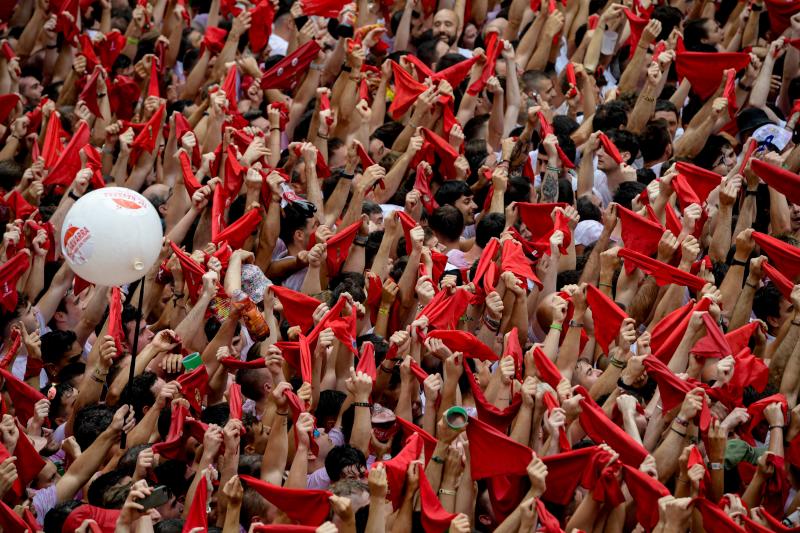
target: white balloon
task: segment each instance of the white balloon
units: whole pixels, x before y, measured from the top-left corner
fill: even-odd
[[[63,255],[75,274],[88,281],[99,285],[114,286],[130,283],[143,277],[154,264],[159,256],[163,233],[160,219],[153,205],[142,195],[130,189],[118,187],[108,187],[89,192],[80,198],[67,213],[62,226],[61,245]]]

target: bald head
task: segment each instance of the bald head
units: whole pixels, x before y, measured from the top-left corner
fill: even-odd
[[[458,37],[458,17],[454,11],[450,9],[441,9],[434,15],[433,30],[433,34],[434,38],[446,43],[449,47],[453,47],[457,41]]]

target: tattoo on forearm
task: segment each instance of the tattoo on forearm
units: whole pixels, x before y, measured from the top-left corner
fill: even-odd
[[[552,202],[556,202],[558,197],[558,173],[548,169],[545,172],[542,180],[540,192],[540,202],[550,203]]]

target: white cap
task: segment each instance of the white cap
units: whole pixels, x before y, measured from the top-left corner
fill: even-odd
[[[597,242],[603,230],[603,224],[594,220],[585,220],[587,221],[582,221],[577,224],[574,231],[575,244],[578,245],[588,246]]]

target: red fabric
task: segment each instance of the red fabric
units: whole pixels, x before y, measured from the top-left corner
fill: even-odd
[[[736,98],[736,82],[735,77],[736,73],[735,69],[727,69],[724,74],[726,81],[722,96],[728,100],[728,109],[730,118],[734,120],[738,106]]]
[[[531,279],[540,289],[543,287],[542,283],[533,271],[531,267],[531,262],[524,254],[521,244],[513,239],[508,239],[503,243],[501,258],[501,267],[502,271],[512,271],[526,290],[528,286],[527,281]]]
[[[599,139],[601,143],[603,149],[618,165],[623,163],[623,159],[618,149],[611,139],[601,132],[599,135]]]
[[[566,207],[566,203],[537,203],[517,202],[516,205],[518,214],[520,219],[533,236],[531,240],[535,241],[545,239],[547,235],[551,233],[553,229],[552,211],[557,207]]]
[[[423,206],[428,215],[432,214],[433,210],[439,206],[435,199],[430,187],[430,181],[432,177],[432,172],[425,172],[424,168],[421,164],[417,166],[413,188],[419,191]]]
[[[65,134],[62,128],[58,112],[53,112],[49,117],[45,132],[42,148],[41,155],[44,159],[45,167],[50,169],[54,166],[63,150],[62,142],[61,141]]]
[[[150,74],[148,82],[147,96],[160,98],[161,96],[159,86],[159,80],[157,60],[152,58],[151,63]]]
[[[701,494],[705,491],[705,487],[710,483],[709,477],[702,454],[696,445],[693,445],[690,450],[689,456],[687,464],[687,469],[691,469],[694,465],[701,465],[704,470],[704,478],[700,480],[700,490]]]
[[[83,504],[73,510],[67,517],[61,529],[62,533],[72,533],[77,530],[86,519],[94,520],[102,533],[113,533],[116,528],[116,524],[119,518],[120,512],[119,510],[106,509],[86,504]]]
[[[295,489],[276,486],[246,475],[241,475],[241,479],[246,482],[247,486],[253,489],[287,515],[291,519],[305,525],[319,526],[327,519],[330,509],[329,499],[332,493],[324,490]]]
[[[208,485],[207,480],[204,475],[198,483],[195,490],[186,519],[183,526],[182,533],[188,533],[194,528],[200,528],[205,532],[208,527],[208,513],[207,509],[208,499]]]
[[[67,145],[63,150],[57,160],[50,169],[49,173],[42,182],[45,186],[60,185],[66,188],[72,183],[77,173],[81,168],[81,163],[79,154],[79,150],[88,143],[90,134],[88,126],[86,122],[81,120],[78,128]]]
[[[272,4],[269,0],[261,0],[255,7],[250,10],[252,17],[252,24],[249,32],[249,41],[252,51],[258,54],[266,47],[272,30],[275,14]]]
[[[417,315],[417,319],[424,315],[429,319],[429,329],[454,329],[456,326],[460,317],[462,317],[472,298],[471,293],[465,289],[461,288],[457,288],[451,296],[445,291],[440,291],[434,297]]]
[[[792,282],[777,269],[765,261],[762,264],[762,269],[766,277],[768,277],[780,292],[785,299],[789,300],[794,286]]]
[[[748,346],[750,338],[761,325],[756,321],[754,321],[725,334],[725,337],[734,354],[739,352]]]
[[[756,243],[769,258],[772,263],[787,277],[792,280],[796,279],[800,274],[800,249],[773,237],[760,232],[754,231],[753,236]]]
[[[552,126],[542,112],[538,112],[538,117],[540,128],[540,136],[542,140],[548,135],[555,133]],[[565,167],[571,169],[575,169],[575,164],[566,154],[561,147],[557,143],[556,147],[559,158]]]
[[[800,202],[800,175],[782,168],[757,159],[753,159],[750,165],[752,170],[771,187],[785,196],[791,202],[796,204]]]
[[[533,360],[538,374],[542,381],[550,385],[553,389],[557,389],[558,384],[563,377],[554,362],[536,345],[533,350]]]
[[[314,533],[318,528],[314,526],[308,526],[289,524],[275,524],[267,525],[261,524],[263,525],[257,525],[252,528],[252,533],[267,533],[271,532],[280,533]]]
[[[224,188],[225,196],[232,201],[240,193],[244,179],[245,169],[238,161],[235,148],[231,145],[228,145],[224,163]]]
[[[292,419],[295,442],[298,442],[297,422],[301,414],[307,411],[305,402],[298,397],[297,394],[288,389],[283,392],[288,401]],[[314,428],[308,431],[309,446],[309,450],[312,454],[317,455],[319,454],[319,447],[314,435]]]
[[[429,462],[434,452],[438,440],[418,426],[398,416],[396,419],[397,424],[403,429],[404,433],[410,437],[411,435],[416,434],[420,437],[423,443],[426,464]]]
[[[185,421],[188,415],[188,411],[186,407],[182,405],[178,405],[178,407],[172,410],[169,429],[164,441],[156,443],[152,446],[153,452],[158,454],[163,458],[177,460],[183,460],[184,456],[183,444],[184,440],[183,433],[183,429],[185,425]]]
[[[633,56],[636,48],[640,40],[645,27],[649,21],[649,17],[647,18],[641,17],[637,15],[629,9],[625,7],[624,13],[628,20],[630,29],[630,36],[626,44],[630,46],[629,56]]]
[[[185,116],[181,113],[174,113],[175,135],[176,139],[180,144],[180,141],[186,133],[194,133],[192,128]],[[196,143],[192,150],[191,157],[192,164],[197,167],[199,167],[201,163],[201,159],[199,143]],[[186,174],[184,171],[184,181],[186,178]],[[188,170],[192,170],[190,166]],[[192,191],[190,195],[194,192]]]
[[[537,499],[535,503],[537,511],[537,516],[541,530],[547,533],[560,533],[563,531],[560,527],[560,523],[556,517],[552,515],[541,500]],[[550,0],[552,5],[553,0]]]
[[[718,187],[723,177],[713,172],[688,163],[680,162],[676,164],[678,175],[673,178],[672,184],[678,199],[681,209],[685,209],[689,205],[695,203],[701,205],[705,203],[711,191]]]
[[[156,143],[162,126],[166,108],[166,104],[162,104],[149,120],[145,124],[141,131],[135,138],[131,148],[131,152],[130,156],[131,164],[135,164],[142,152],[152,153],[156,148]]]
[[[305,16],[319,16],[329,18],[337,18],[341,10],[347,2],[343,0],[301,0],[302,11]]]
[[[31,533],[35,533],[36,530],[32,530],[14,510],[3,502],[0,500],[0,526],[2,530],[12,532],[12,531],[25,532],[30,531]]]
[[[779,37],[790,25],[790,17],[800,11],[800,1],[794,0],[787,1],[781,0],[765,0],[764,5],[767,11],[769,19],[771,32],[774,38]]]
[[[657,383],[661,395],[662,411],[665,413],[682,404],[687,394],[695,388],[701,385],[698,381],[691,378],[684,380],[681,379],[669,369],[666,364],[657,358],[651,355],[644,359],[644,365],[649,377]],[[710,423],[711,415],[704,398],[702,409],[698,415],[699,419],[699,426],[702,431],[706,431]]]
[[[180,263],[182,272],[186,283],[191,301],[195,302],[202,287],[202,277],[207,270],[199,264],[173,242],[170,245]]]
[[[313,313],[319,306],[321,302],[312,297],[285,287],[276,285],[272,285],[270,289],[282,304],[283,308],[283,314],[289,324],[294,325],[299,325],[303,331],[308,331],[313,328],[314,324],[313,319]]]
[[[201,46],[201,55],[206,48],[207,48],[212,56],[218,54],[223,50],[227,35],[227,30],[217,27],[207,27],[205,31]]]
[[[616,451],[624,463],[637,468],[649,453],[606,416],[602,409],[592,400],[587,391],[580,393],[585,397],[580,402],[582,409],[579,419],[582,427],[588,436],[596,443],[606,443]]]
[[[118,358],[123,355],[123,343],[125,335],[122,323],[122,299],[119,287],[112,287],[109,297],[109,309],[107,330],[107,334],[114,338]]]
[[[595,337],[600,347],[607,353],[611,344],[619,334],[623,320],[629,316],[621,309],[612,300],[593,285],[589,284],[586,287],[586,298],[588,306],[592,311],[592,315],[595,329]]]
[[[644,272],[653,276],[660,287],[672,283],[685,286],[695,291],[699,291],[707,283],[703,279],[656,260],[627,248],[623,248],[618,251],[618,256],[623,258],[627,262],[632,262],[638,268]]]
[[[700,513],[704,530],[708,533],[722,533],[742,532],[746,531],[730,518],[721,508],[710,501],[702,497],[693,499],[694,509]]]
[[[493,361],[499,360],[497,354],[488,347],[473,334],[467,331],[455,330],[435,330],[428,333],[428,337],[437,338],[441,339],[446,346],[453,352],[462,352],[467,357]]]
[[[19,279],[29,266],[30,254],[20,251],[2,265],[0,265],[0,307],[9,313],[14,312],[18,301],[18,294],[16,286]]]
[[[327,264],[327,274],[329,278],[335,277],[340,271],[348,255],[353,242],[361,226],[361,221],[358,221],[345,228],[341,229],[326,242],[327,248],[326,262]]]
[[[636,502],[635,508],[637,521],[644,526],[647,531],[651,530],[657,525],[659,518],[659,514],[658,501],[661,497],[670,495],[669,490],[661,483],[656,479],[649,476],[640,471],[638,468],[627,465],[623,465],[623,478],[634,502]]]
[[[656,254],[660,240],[666,230],[659,223],[652,221],[633,212],[620,205],[617,205],[617,213],[621,227],[621,234],[625,247],[633,249],[644,255],[649,256]]]
[[[25,220],[38,209],[32,205],[14,188],[7,196],[4,203],[13,211],[15,219],[16,218]]]
[[[243,412],[242,414],[243,399],[241,391],[241,386],[237,383],[230,384],[228,402],[229,406],[230,418],[241,420]]]
[[[191,372],[180,375],[176,380],[180,386],[182,395],[184,396],[196,413],[202,412],[202,400],[206,394],[208,384],[209,376],[203,364]]]
[[[20,99],[19,95],[15,93],[0,95],[0,123],[4,123],[16,107]]]
[[[410,255],[413,245],[411,241],[410,232],[413,228],[419,225],[419,222],[414,219],[404,211],[398,211],[395,212],[403,230],[406,246],[406,253]]]
[[[550,392],[546,392],[543,396],[543,401],[549,416],[553,409],[560,407],[558,401]],[[560,428],[558,437],[559,441],[559,447],[563,452],[572,449],[564,427]]]
[[[503,356],[509,355],[513,357],[515,365],[516,377],[518,380],[522,381],[523,354],[522,348],[519,342],[519,335],[517,327],[515,325],[509,332],[504,351]]]
[[[101,112],[98,101],[97,94],[97,82],[99,78],[100,72],[99,70],[95,70],[88,79],[84,87],[79,96],[79,100],[83,100],[86,104],[88,109],[97,117],[101,117]]]
[[[301,333],[298,340],[300,351],[300,356],[299,360],[300,366],[300,371],[303,382],[312,383],[312,359],[311,352],[307,338]]]
[[[129,120],[133,117],[135,103],[139,100],[140,90],[137,83],[130,77],[122,75],[117,75],[113,80],[108,93],[109,101],[111,110],[119,120]]]
[[[703,298],[698,302],[691,301],[681,307],[675,310],[662,319],[653,330],[651,337],[651,348],[654,354],[661,360],[666,363],[670,360],[686,330],[693,312],[696,311],[708,311],[711,301],[707,298]]]
[[[567,97],[571,98],[577,95],[579,92],[577,88],[577,82],[575,68],[573,63],[569,62],[566,66],[565,71],[565,75],[569,88],[567,93]]]
[[[511,439],[485,422],[470,416],[466,431],[470,446],[470,460],[472,479],[477,480],[497,476],[525,474],[527,467],[534,455],[531,449]],[[500,457],[503,461],[497,461]]]
[[[744,69],[750,62],[750,54],[735,52],[700,52],[678,51],[675,65],[679,79],[688,78],[691,83],[691,90],[704,100],[711,97],[719,87],[724,71],[729,68],[733,68],[737,71]]]
[[[548,469],[548,479],[552,481],[546,485],[546,489],[542,497],[545,501],[561,505],[568,505],[573,498],[578,484],[584,485],[589,480],[589,476],[585,476],[593,459],[603,450],[596,446],[593,446],[541,457]]]
[[[787,499],[790,487],[790,483],[787,477],[784,457],[772,454],[767,456],[766,460],[768,464],[772,464],[774,468],[774,472],[766,481],[762,487],[762,507],[769,513],[776,516],[783,516],[784,504]]]
[[[201,184],[197,180],[192,169],[192,164],[189,157],[185,151],[179,151],[179,158],[183,180],[185,187],[190,198],[192,197],[195,192],[201,188]]]
[[[499,35],[496,31],[488,34],[485,38],[486,49],[485,47],[486,62],[482,72],[480,78],[470,85],[467,90],[467,94],[474,96],[481,92],[484,88],[489,78],[494,75],[496,62],[502,50],[503,46],[502,40],[500,39]]]
[[[421,128],[423,138],[432,148],[435,154],[439,156],[441,163],[439,168],[445,179],[455,179],[455,160],[458,158],[459,154],[446,140],[427,128]]]
[[[244,368],[252,369],[265,368],[266,366],[266,360],[262,357],[248,361],[243,361],[235,357],[229,356],[219,361],[227,370],[236,370]]]
[[[261,222],[262,218],[261,208],[256,208],[249,211],[235,222],[217,234],[212,240],[215,244],[226,242],[234,249],[241,249],[247,239]]]
[[[419,470],[419,487],[421,514],[421,522],[426,533],[441,533],[449,529],[450,524],[457,515],[448,512],[443,508],[432,488],[423,469]]]
[[[464,367],[475,402],[478,418],[504,434],[508,427],[516,416],[521,406],[521,395],[516,393],[510,405],[502,409],[498,408],[486,399],[482,390],[469,366],[465,362]]]
[[[497,253],[500,247],[499,240],[493,237],[487,244],[483,250],[477,264],[474,277],[470,280],[474,285],[477,290],[483,289],[485,293],[491,292],[486,286],[484,279],[488,275],[490,265],[493,264],[497,257]],[[490,278],[489,283],[493,284],[494,280]]]
[[[758,426],[765,419],[764,415],[764,411],[767,406],[773,403],[780,403],[785,421],[787,410],[787,401],[784,395],[779,393],[761,399],[749,405],[747,411],[750,418],[747,424],[740,433],[740,437],[749,444],[754,445],[755,441],[752,435],[752,430]]]
[[[706,329],[706,335],[697,342],[690,351],[701,357],[708,358],[722,358],[733,354],[731,348],[719,327],[714,320],[710,313],[705,313],[702,318]]]
[[[422,385],[429,375],[416,361],[412,360],[410,365],[410,369],[412,373],[416,378]]]
[[[401,66],[392,60],[392,67],[394,83],[394,98],[388,110],[390,116],[396,120],[403,116],[411,107],[419,96],[428,88],[425,84],[419,82]]]
[[[107,72],[111,71],[114,63],[121,53],[127,43],[127,38],[118,30],[113,30],[104,35],[104,39],[97,44],[96,49],[96,53],[99,60],[102,65]]]
[[[373,343],[368,341],[362,344],[361,356],[360,356],[356,370],[358,372],[362,372],[370,376],[374,383],[377,377],[377,368],[375,358],[375,351]]]
[[[12,329],[10,334],[5,353],[0,361],[0,368],[7,369],[16,356],[21,346],[22,339],[18,330]]]
[[[264,73],[261,79],[261,85],[262,89],[280,89],[284,90],[293,89],[302,77],[309,71],[308,67],[317,55],[321,49],[317,41],[313,39],[301,46],[278,62],[268,71]]]
[[[408,438],[402,450],[395,456],[391,459],[381,462],[385,468],[388,488],[387,499],[391,502],[394,509],[399,509],[403,497],[408,467],[412,461],[419,459],[421,453],[423,448],[423,441],[419,434],[413,432]],[[375,462],[372,467],[373,469],[378,462]]]

